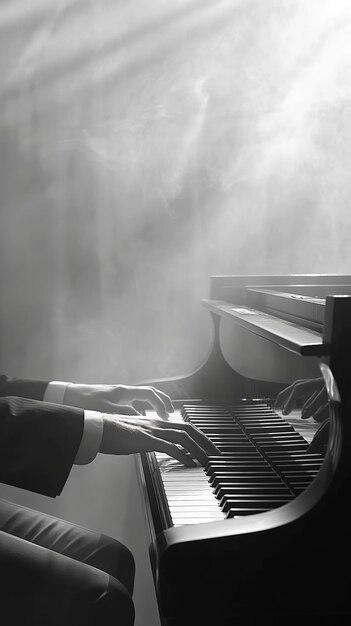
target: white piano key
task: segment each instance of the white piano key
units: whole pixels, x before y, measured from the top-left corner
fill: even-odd
[[[159,467],[162,481],[170,512],[174,526],[189,524],[196,524],[205,522],[225,519],[226,515],[222,512],[219,502],[216,498],[210,485],[208,479],[201,466],[193,468],[187,468],[177,460],[169,457],[165,454],[161,453],[156,453],[156,457]],[[176,420],[179,421],[179,415]]]

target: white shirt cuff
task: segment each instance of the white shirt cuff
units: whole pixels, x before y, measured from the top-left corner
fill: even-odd
[[[84,410],[84,427],[81,442],[74,463],[82,465],[90,463],[96,456],[99,451],[103,433],[103,419],[100,412],[91,410]],[[64,404],[65,395],[67,388],[71,383],[58,381],[51,381],[48,385],[45,391],[43,401],[59,404]]]
[[[82,439],[75,459],[74,464],[84,465],[90,463],[96,456],[99,451],[103,433],[103,420],[102,415],[99,411],[84,410],[84,427]]]
[[[66,382],[57,381],[53,381],[48,384],[44,394],[43,401],[59,404],[64,404],[64,399],[65,393],[67,388],[70,383]]]

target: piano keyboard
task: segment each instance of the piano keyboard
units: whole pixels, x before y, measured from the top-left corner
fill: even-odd
[[[212,456],[205,467],[187,468],[178,461],[163,453],[155,453],[158,468],[171,523],[175,526],[201,523],[263,512],[286,504],[306,488],[317,474],[323,461],[322,455],[308,453],[309,442],[290,424],[263,401],[242,401],[235,405],[226,407],[201,404],[186,404],[172,415],[170,421],[188,421],[202,430],[222,452],[222,456]]]

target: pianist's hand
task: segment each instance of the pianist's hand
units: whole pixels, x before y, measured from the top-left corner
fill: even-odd
[[[298,380],[281,391],[278,395],[275,402],[275,408],[282,410],[283,415],[288,415],[294,409],[303,402],[301,413],[302,420],[311,417],[317,422],[321,422],[329,417],[328,397],[323,378],[319,378]]]
[[[202,466],[206,464],[208,455],[221,455],[220,451],[216,447],[198,428],[188,423],[169,421],[161,419],[135,416],[126,417],[122,415],[113,415],[104,413],[103,418],[103,434],[99,452],[104,454],[125,455],[141,452],[148,452],[155,451],[165,453],[189,467],[196,466],[195,458]]]
[[[134,402],[145,405],[149,408],[153,408],[160,417],[167,418],[169,413],[174,411],[171,399],[167,395],[151,386],[137,386],[115,385],[91,384],[75,384],[71,383],[67,388],[64,401],[66,405],[108,413],[114,413],[132,415],[140,415],[140,413],[133,405]]]

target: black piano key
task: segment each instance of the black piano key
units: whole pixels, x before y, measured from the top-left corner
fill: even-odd
[[[282,418],[280,415],[268,407],[261,406],[256,409],[252,408],[253,409],[242,409],[234,407],[230,407],[230,411],[237,417],[243,418],[247,417],[249,419],[253,418],[260,419],[265,419],[266,416],[270,417],[270,416],[281,420]]]
[[[296,433],[286,433],[282,434],[270,433],[268,434],[254,435],[250,438],[257,444],[263,443],[269,441],[275,442],[284,441],[305,441],[301,436]]]
[[[215,468],[211,472],[210,468],[206,473],[210,476],[224,476],[228,475],[232,476],[247,475],[254,475],[259,474],[264,475],[268,474],[272,475],[276,475],[276,473],[272,467],[268,464],[256,465],[245,464],[236,466]],[[296,470],[291,470],[291,472],[296,474],[299,472]]]
[[[323,461],[318,459],[306,459],[302,458],[300,459],[294,459],[296,460],[288,459],[283,459],[280,461],[276,461],[276,465],[279,467],[298,467],[319,468],[323,465]]]
[[[216,418],[212,418],[196,417],[198,418],[189,417],[184,421],[189,421],[194,424],[201,424],[205,426],[215,426],[218,424],[225,427],[229,426],[235,428],[240,429],[240,427],[234,420],[231,416],[226,417]]]
[[[285,460],[276,463],[276,466],[280,468],[280,469],[299,468],[299,467],[309,469],[314,469],[318,470],[323,465],[322,461],[316,461],[299,459],[294,462]]]
[[[305,485],[302,485],[294,487],[294,491],[295,495],[296,496],[300,495],[308,487],[310,483],[309,483]]]
[[[184,414],[183,419],[186,421],[190,421],[194,422],[199,421],[208,422],[208,423],[217,421],[225,423],[229,422],[231,423],[235,423],[233,417],[230,413],[214,414],[192,414],[188,412]]]
[[[217,445],[218,449],[222,452],[248,452],[254,448],[252,444],[227,444],[223,443],[225,444],[219,444]]]
[[[318,475],[319,471],[319,470],[297,471],[292,470],[290,471],[282,471],[281,473],[284,478],[286,482],[290,482],[296,478],[303,477],[305,477],[306,480],[310,480],[314,478]]]
[[[292,433],[301,436],[301,433],[295,430],[291,424],[274,421],[270,421],[262,423],[260,422],[256,423],[256,422],[248,424],[242,424],[241,427],[245,426],[245,431],[249,432],[256,432],[256,431],[264,433],[269,432],[281,432]]]
[[[277,427],[281,426],[292,427],[289,423],[276,416],[272,415],[260,416],[250,416],[252,417],[239,416],[234,414],[233,419],[236,423],[247,428],[253,428],[259,426],[266,426],[271,425]]]
[[[262,460],[262,456],[257,449],[256,450],[253,446],[251,452],[241,453],[236,453],[234,454],[230,453],[226,453],[219,455],[209,455],[208,458],[207,464],[212,464],[210,463],[215,462],[218,460],[224,460],[222,461],[231,460],[246,460],[248,461],[253,459],[257,459]]]
[[[268,444],[264,444],[260,447],[263,452],[278,452],[283,450],[300,451],[308,449],[308,443],[302,442],[291,443],[285,442],[287,443],[283,443],[275,444],[277,443]]]
[[[299,473],[296,473],[292,472],[288,475],[286,475],[286,478],[289,483],[293,484],[299,482],[297,483],[306,482],[310,482],[313,480],[314,476],[313,474],[308,474],[303,472]]]
[[[219,485],[223,485],[225,483],[236,483],[240,481],[243,485],[246,481],[247,483],[258,482],[263,482],[270,478],[275,476],[274,472],[264,474],[260,472],[259,474],[255,473],[249,473],[234,475],[229,474],[224,474],[220,476],[214,476],[209,479],[209,481],[213,488]]]
[[[235,484],[223,486],[218,486],[214,494],[219,501],[224,497],[236,496],[241,494],[248,495],[270,495],[291,496],[291,491],[283,484],[279,485],[279,484],[276,485],[259,483],[261,484],[255,485],[235,485]]]
[[[247,406],[233,405],[229,407],[232,412],[239,415],[254,415],[259,414],[259,415],[267,413],[269,414],[272,413],[276,414],[271,408],[266,405],[262,404],[255,406]]]
[[[248,438],[244,435],[226,434],[215,435],[213,434],[205,433],[212,441],[225,442],[243,443],[252,444]]]
[[[273,456],[275,461],[278,461],[282,459],[300,460],[319,460],[323,461],[324,459],[321,455],[316,453],[312,454],[308,452],[304,453],[299,453],[301,452],[293,453],[287,452],[285,453],[278,453],[271,456]]]
[[[275,475],[271,468],[268,466],[253,467],[247,466],[240,467],[234,468],[224,469],[220,469],[206,472],[209,477],[209,480],[211,480],[215,477],[221,479],[222,476],[226,476],[230,475],[231,477],[235,476],[259,474],[262,475]]]
[[[249,471],[257,473],[264,469],[269,468],[269,465],[263,461],[258,461],[254,463],[236,463],[226,464],[212,465],[203,471],[209,476],[236,473],[240,472]]]
[[[230,455],[223,455],[230,458],[222,459],[221,455],[217,455],[217,460],[213,459],[207,462],[206,468],[216,466],[220,467],[220,466],[224,467],[231,464],[248,463],[252,463],[256,464],[259,463],[263,463],[267,464],[267,462],[262,456],[256,455],[252,456],[251,458],[246,456],[245,454],[234,453],[229,456]]]
[[[295,451],[303,450],[307,449],[307,445],[304,441],[288,440],[280,440],[276,441],[272,440],[274,441],[269,441],[257,442],[257,446],[259,450],[264,452],[269,450],[271,451],[278,450],[285,451],[283,450],[291,451]]]
[[[277,476],[273,476],[268,479],[264,478],[248,480],[237,479],[230,482],[225,481],[221,482],[215,487],[213,488],[213,492],[216,497],[221,497],[227,493],[229,493],[231,489],[239,488],[244,489],[255,489],[260,487],[268,489],[273,488],[274,486],[287,489],[282,480]]]
[[[269,453],[270,458],[273,463],[276,464],[284,460],[285,459],[289,459],[297,462],[298,460],[302,459],[309,459],[311,455],[306,451],[297,451],[295,452],[287,450],[279,450],[281,451]],[[319,456],[319,460],[324,461],[323,457]]]
[[[219,435],[224,434],[229,434],[246,437],[248,436],[239,428],[231,425],[218,425],[218,427],[213,424],[207,424],[205,425],[201,423],[199,424],[192,422],[192,425],[199,429],[207,434]]]
[[[223,498],[223,501],[221,503],[221,509],[226,513],[236,511],[240,508],[251,509],[253,513],[257,511],[257,509],[265,509],[269,510],[281,506],[285,504],[289,501],[288,497],[277,496],[276,498],[271,497],[243,498],[238,497],[236,498]]]
[[[236,508],[230,509],[227,514],[227,518],[232,518],[261,513],[271,510],[270,508],[261,508],[253,509],[249,507],[244,507],[240,508],[238,507]]]

